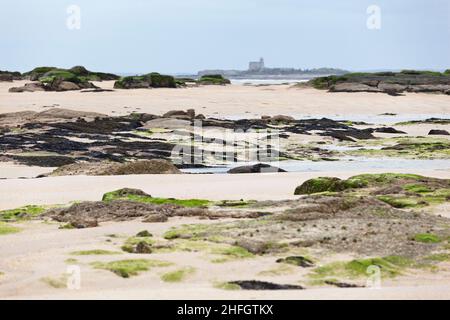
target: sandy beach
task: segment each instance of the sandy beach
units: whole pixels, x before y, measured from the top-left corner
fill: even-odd
[[[104,113],[110,115],[121,115],[133,112],[143,112],[155,114],[162,114],[170,110],[185,110],[191,108],[209,117],[258,118],[262,115],[276,115],[281,114],[297,116],[334,116],[377,115],[385,113],[390,113],[419,115],[423,114],[440,116],[448,114],[448,96],[443,95],[406,93],[399,97],[393,97],[386,94],[360,93],[329,93],[325,91],[308,88],[294,88],[290,85],[276,85],[259,87],[235,85],[227,86],[207,86],[181,89],[177,90],[162,88],[156,90],[140,89],[133,90],[131,95],[130,91],[117,89],[113,92],[83,93],[76,91],[63,93],[59,92],[8,93],[10,87],[23,85],[27,81],[14,81],[13,83],[5,82],[0,82],[0,107],[1,113],[32,110],[37,111],[42,111],[54,106],[61,108],[83,111]],[[112,89],[114,81],[94,82],[99,87],[106,89]]]
[[[145,223],[136,218],[129,221],[102,222],[98,227],[81,229],[64,229],[62,224],[49,219],[14,221],[7,224],[21,231],[0,236],[0,298],[12,299],[242,299],[450,299],[450,263],[444,260],[432,266],[440,272],[412,268],[397,278],[383,278],[381,288],[343,288],[316,286],[308,282],[310,269],[283,267],[274,261],[283,257],[286,253],[280,252],[268,255],[255,255],[248,259],[231,259],[221,263],[213,263],[215,257],[226,257],[206,248],[161,251],[140,255],[121,251],[121,246],[137,232],[147,230],[153,235],[152,242],[168,244],[165,234],[172,228],[183,228],[187,225],[211,225],[241,221],[233,219],[201,219],[197,217],[170,217],[167,221],[158,223]],[[0,113],[27,111],[43,111],[58,108],[99,113],[111,116],[127,115],[133,112],[161,115],[170,110],[184,110],[192,108],[208,117],[217,118],[259,118],[263,115],[289,115],[299,119],[303,117],[374,120],[376,127],[385,127],[382,122],[390,116],[379,118],[382,113],[395,113],[388,125],[408,119],[424,120],[429,117],[444,117],[450,113],[449,97],[444,95],[406,93],[399,97],[369,93],[334,93],[308,88],[296,88],[286,85],[252,86],[235,85],[225,86],[208,86],[178,89],[116,90],[112,92],[55,92],[9,93],[8,87],[22,85],[22,80],[13,83],[0,82]],[[131,174],[111,176],[93,176],[85,175],[36,177],[51,172],[57,168],[22,164],[10,160],[0,163],[0,211],[32,205],[40,206],[63,205],[88,201],[100,201],[105,193],[124,188],[139,189],[153,197],[183,199],[204,199],[208,201],[239,200],[274,201],[301,201],[302,197],[294,195],[294,190],[308,180],[320,177],[334,177],[345,179],[360,174],[377,174],[387,172],[383,167],[364,169],[350,162],[347,171],[338,166],[341,162],[338,154],[330,154],[327,163],[315,158],[310,164],[317,170],[280,173],[220,174]],[[336,150],[368,147],[379,150],[412,137],[424,136],[426,143],[446,143],[448,136],[426,137],[432,129],[449,130],[450,124],[418,123],[394,126],[404,133],[398,134],[373,132],[374,141],[341,142],[333,138],[306,132],[286,141],[284,146],[298,145],[314,152],[324,144]],[[392,171],[399,174],[418,174],[429,178],[450,179],[450,163],[444,152],[438,160],[430,156],[424,161],[441,161],[441,166],[412,165],[408,170],[403,167],[407,157],[421,159],[420,153],[402,157],[401,153],[392,158],[385,158],[385,162],[398,163]],[[167,262],[167,267],[155,268],[126,279],[92,266],[116,260],[138,259],[155,259]],[[291,290],[263,291],[248,290],[232,291],[218,288],[216,284],[237,279],[248,279],[305,286],[307,290]],[[321,265],[370,256],[352,252],[332,254],[319,246],[319,248],[288,251],[292,254],[311,254]],[[75,291],[65,288],[66,272],[69,265],[81,267],[81,288]],[[162,280],[165,274],[178,270],[196,270],[180,283],[173,283]],[[450,218],[447,202],[431,207],[426,213],[431,217]],[[158,128],[149,139],[166,139],[164,133]],[[73,252],[85,252],[103,250],[111,253],[78,255]],[[113,81],[95,83],[100,87],[111,90]],[[375,125],[354,125],[359,133]],[[91,142],[86,138],[71,138],[76,142]],[[375,163],[384,158],[369,158]],[[377,140],[384,144],[377,148]],[[190,239],[188,245],[196,245]]]

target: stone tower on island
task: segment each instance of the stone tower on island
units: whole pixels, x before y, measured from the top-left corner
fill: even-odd
[[[250,62],[249,63],[249,71],[260,71],[264,69],[265,67],[264,63],[264,59],[262,58],[259,59],[261,60],[254,62],[256,61]]]

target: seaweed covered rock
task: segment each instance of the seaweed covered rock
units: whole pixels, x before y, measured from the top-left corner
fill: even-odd
[[[138,76],[131,76],[123,77],[116,81],[113,88],[120,89],[129,89],[152,88],[164,88],[162,87],[171,88],[177,88],[176,82],[174,77],[167,75],[162,75],[158,73],[149,73],[149,74]]]
[[[91,71],[82,66],[75,66],[69,69],[66,69],[54,67],[43,66],[41,67],[37,67],[30,71],[23,74],[26,78],[32,81],[36,81],[41,80],[41,78],[50,76],[53,74],[65,74],[65,76],[68,76],[80,78],[80,80],[91,81],[116,80],[120,78],[119,76],[110,73],[96,72]]]
[[[304,183],[296,188],[294,194],[299,195],[311,194],[325,192],[338,192],[343,191],[350,188],[360,188],[365,186],[368,184],[363,180],[355,178],[354,179],[342,180],[338,178],[334,177],[320,177],[305,181]]]
[[[32,81],[39,81],[26,84],[22,87],[15,88],[11,88],[9,92],[23,92],[46,91],[67,91],[76,90],[98,88],[90,82],[90,76],[84,76],[71,72],[70,70],[53,68],[51,69],[45,67],[36,72],[32,72],[30,76],[29,76]],[[46,70],[48,72],[41,73]]]
[[[199,84],[204,85],[224,85],[231,84],[231,82],[230,80],[223,77],[222,75],[218,74],[213,74],[209,75],[202,75],[198,81]]]
[[[450,78],[446,72],[443,73],[430,71],[404,70],[400,72],[355,73],[348,73],[341,76],[337,76],[319,77],[309,81],[309,84],[316,89],[325,89],[334,92],[380,92],[392,95],[397,95],[403,92],[430,92],[447,94],[450,89]]]

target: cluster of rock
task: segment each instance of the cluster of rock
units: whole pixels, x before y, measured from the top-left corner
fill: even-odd
[[[22,78],[22,76],[20,72],[16,72],[4,71],[0,70],[0,82],[11,82],[14,80],[21,80]]]
[[[417,93],[421,92],[434,93],[450,94],[450,73],[448,70],[444,73],[424,71],[416,71],[406,70],[397,73],[391,72],[367,73],[351,73],[340,76],[336,76],[322,77],[311,80],[309,84],[318,89],[326,89],[332,92],[362,92],[385,93],[392,95],[397,95],[403,92],[413,92]]]
[[[86,89],[95,89],[99,88],[90,81],[116,80],[120,77],[109,73],[93,72],[88,70],[82,66],[76,66],[70,69],[64,69],[53,67],[39,67],[21,75],[21,79],[25,79],[33,81],[20,87],[14,87],[9,89],[10,92],[25,92],[48,91],[68,91]]]
[[[162,75],[158,73],[154,72],[155,73],[151,73],[139,76],[129,76],[123,77],[116,81],[113,88],[120,89],[131,89],[154,88],[176,88],[177,84],[174,77],[167,75]]]
[[[189,84],[198,85],[226,85],[231,83],[230,80],[225,78],[221,75],[206,75],[201,77],[197,80],[188,78],[175,78],[169,75],[163,75],[155,72],[147,74],[138,76],[131,76],[123,77],[116,81],[113,88],[120,89],[137,89],[160,88],[170,88],[185,87]]]

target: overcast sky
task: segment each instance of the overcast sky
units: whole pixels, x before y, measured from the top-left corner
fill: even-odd
[[[0,39],[0,69],[25,71],[41,65],[64,67],[83,65],[93,70],[127,73],[140,73],[155,71],[170,73],[195,72],[202,69],[215,68],[246,69],[249,61],[264,57],[268,66],[307,68],[322,67],[336,67],[351,70],[396,69],[410,68],[421,69],[450,69],[450,0],[234,0],[5,0],[1,0]],[[372,4],[381,8],[381,29],[371,29],[367,27],[367,9]],[[77,5],[81,11],[80,29],[71,30],[67,26],[67,8],[71,5]]]

